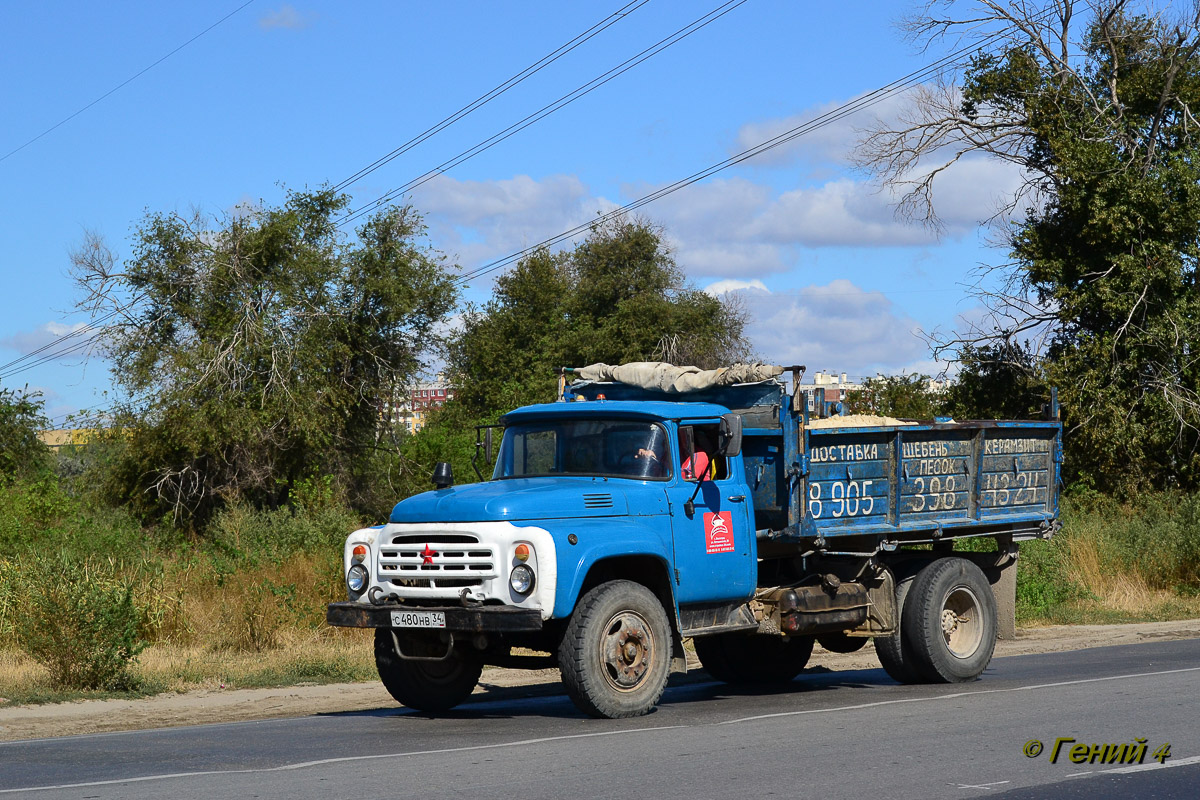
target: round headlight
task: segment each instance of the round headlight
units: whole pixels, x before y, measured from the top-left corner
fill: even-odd
[[[512,571],[510,575],[510,586],[516,594],[523,595],[527,594],[532,590],[534,583],[534,574],[532,569],[528,566],[524,564],[519,564]]]
[[[366,568],[360,564],[355,564],[347,571],[346,582],[347,586],[350,592],[357,594],[361,593],[367,585],[369,576]]]

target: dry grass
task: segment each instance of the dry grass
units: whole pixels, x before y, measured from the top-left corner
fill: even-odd
[[[214,649],[255,653],[270,651],[283,646],[282,638],[290,628],[314,630],[321,624],[326,604],[343,592],[338,575],[330,567],[328,559],[306,554],[294,554],[278,563],[242,569],[230,574],[218,574],[209,569],[200,570],[189,565],[171,578],[172,589],[167,595],[159,638],[181,644],[205,644]]]
[[[1178,599],[1174,592],[1153,588],[1143,575],[1135,567],[1120,571],[1115,571],[1107,566],[1098,539],[1094,537],[1076,537],[1067,542],[1066,572],[1069,579],[1084,590],[1088,596],[1085,602],[1119,613],[1138,616],[1147,614]]]
[[[172,692],[312,684],[375,679],[375,673],[369,631],[351,630],[287,628],[276,632],[276,647],[260,652],[237,651],[196,644],[156,643],[142,653],[131,670],[145,694]],[[0,696],[18,702],[41,702],[103,696],[103,693],[51,692],[47,670],[19,651],[0,648]]]

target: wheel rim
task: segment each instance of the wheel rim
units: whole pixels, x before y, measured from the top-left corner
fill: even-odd
[[[464,666],[460,659],[452,657],[443,661],[431,662],[419,662],[419,669],[431,683],[446,685],[456,682],[464,672]]]
[[[636,690],[645,680],[653,663],[655,652],[655,640],[649,624],[639,613],[626,610],[613,615],[604,628],[599,650],[602,672],[611,686],[618,691],[627,692]]]
[[[950,653],[960,659],[970,658],[977,650],[983,638],[983,616],[978,598],[971,589],[964,586],[953,588],[946,596],[941,613],[941,626],[944,639]]]

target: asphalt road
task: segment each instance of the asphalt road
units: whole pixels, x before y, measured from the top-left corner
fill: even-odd
[[[312,717],[0,743],[0,797],[73,798],[376,798],[620,798],[624,800],[798,797],[843,798],[1194,798],[1200,795],[1200,640],[1176,641],[996,659],[980,682],[950,686],[898,686],[879,670],[804,675],[783,691],[741,692],[713,682],[670,687],[656,713],[632,721],[585,719],[562,694],[472,702],[439,719],[396,708]],[[1144,764],[1071,763],[1073,744],[1133,744],[1146,740]],[[1163,766],[1151,754],[1166,742],[1172,748]],[[1044,743],[1036,758],[1024,754],[1028,741]],[[1058,738],[1076,740],[1061,746],[1057,763],[1049,760]]]

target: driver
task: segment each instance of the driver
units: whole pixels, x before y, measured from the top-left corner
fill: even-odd
[[[661,430],[656,427],[650,430],[646,441],[637,450],[634,454],[634,463],[636,467],[637,474],[644,477],[663,477],[668,474],[668,466],[666,462],[666,442]]]

